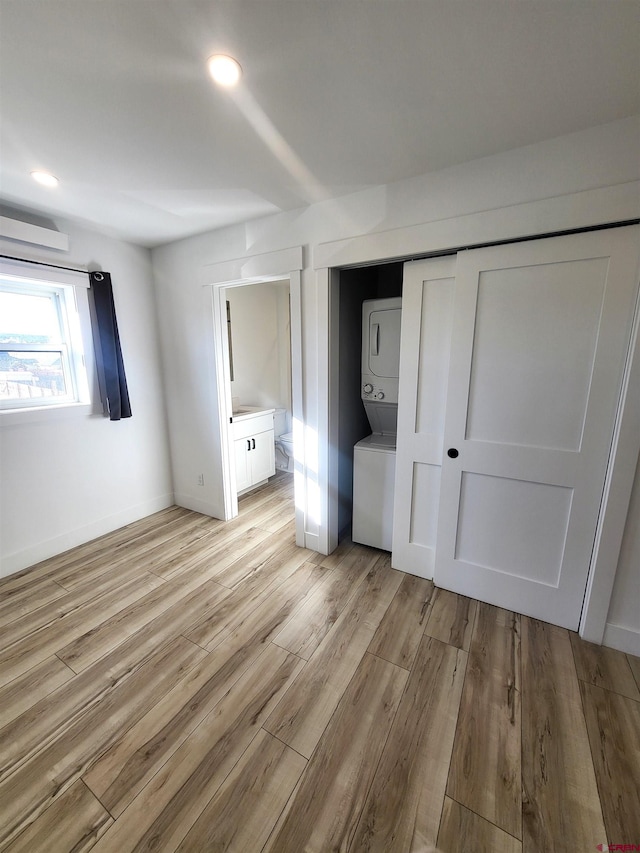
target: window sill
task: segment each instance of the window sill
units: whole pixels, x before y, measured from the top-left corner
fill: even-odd
[[[0,426],[16,426],[26,424],[48,422],[70,418],[85,417],[94,414],[91,403],[67,403],[59,405],[18,409],[8,409],[0,410]]]

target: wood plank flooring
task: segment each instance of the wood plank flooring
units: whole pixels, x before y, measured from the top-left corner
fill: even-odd
[[[391,570],[388,554],[345,541],[327,558],[294,545],[293,488],[290,477],[281,475],[240,500],[240,516],[227,524],[175,506],[0,581],[0,850],[51,853],[151,851],[266,853],[314,853],[376,851],[380,853],[474,853],[596,850],[597,845],[640,845],[640,659],[591,645],[565,630],[438,589],[428,581]]]

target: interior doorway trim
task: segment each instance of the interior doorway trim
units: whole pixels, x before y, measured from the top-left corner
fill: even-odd
[[[579,628],[580,636],[589,641],[600,644],[609,628],[607,622],[632,490],[636,474],[640,449],[640,286],[637,293],[635,313],[620,395],[618,410],[601,504],[601,513],[597,529]]]
[[[301,274],[303,266],[303,247],[299,247],[227,261],[206,266],[204,272],[204,283],[211,293],[212,325],[215,367],[215,395],[217,403],[220,443],[222,481],[225,521],[238,515],[236,479],[229,428],[232,416],[232,405],[230,385],[230,371],[225,292],[227,287],[287,280],[290,286],[292,398],[292,413],[294,421],[294,445],[296,453],[294,477],[296,529],[296,544],[307,548],[305,532],[306,522],[306,470],[302,429],[296,429],[295,425],[304,423],[302,360]]]

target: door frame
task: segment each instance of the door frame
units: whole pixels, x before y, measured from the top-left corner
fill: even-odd
[[[318,340],[327,344],[319,353],[318,402],[319,408],[318,427],[321,497],[328,528],[325,535],[327,544],[337,543],[337,506],[331,473],[337,469],[337,449],[334,441],[337,388],[330,378],[335,375],[338,334],[337,326],[329,321],[337,314],[331,300],[333,288],[329,286],[341,268],[453,254],[465,247],[478,247],[493,242],[513,242],[524,239],[539,239],[572,232],[639,224],[640,201],[637,184],[607,187],[458,217],[323,243],[313,252],[319,300],[324,296],[326,303],[318,318]],[[596,535],[596,539],[579,626],[579,634],[583,639],[600,644],[604,636],[640,446],[640,294],[639,290],[614,435]],[[541,231],[540,222],[545,222],[545,232]]]
[[[302,246],[290,249],[209,265],[204,270],[204,287],[209,293],[208,302],[211,308],[211,324],[215,370],[215,397],[217,403],[224,510],[224,520],[230,520],[238,515],[235,467],[232,463],[233,453],[229,427],[231,423],[232,409],[226,306],[226,289],[232,287],[288,280],[290,291],[290,320],[293,430],[294,434],[294,480],[296,544],[306,548],[306,471],[304,441],[302,354],[301,275],[303,265]]]

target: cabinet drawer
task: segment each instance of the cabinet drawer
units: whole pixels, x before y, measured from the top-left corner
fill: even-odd
[[[254,436],[259,433],[273,429],[273,413],[270,413],[262,415],[258,415],[254,417],[246,418],[238,421],[234,421],[233,426],[233,433],[234,439],[247,438]]]

